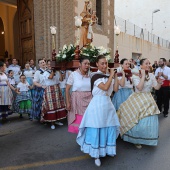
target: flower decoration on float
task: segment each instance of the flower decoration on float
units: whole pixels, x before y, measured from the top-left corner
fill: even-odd
[[[81,50],[80,48],[80,56],[86,56],[89,60],[89,61],[93,63],[96,62],[98,54],[99,55],[104,55],[108,61],[109,63],[111,60],[110,51],[112,50],[108,49],[107,49],[102,46],[97,47],[95,46],[91,43],[92,44],[87,45],[87,46],[82,48]],[[74,60],[75,51],[76,45],[70,44],[71,45],[67,45],[65,44],[62,49],[60,49],[58,54],[57,54],[56,58],[58,62],[67,61],[69,62],[70,61]]]
[[[62,49],[59,49],[59,51],[56,57],[57,61],[59,62],[64,61],[68,61],[68,62],[73,60],[74,58],[74,54],[75,56],[74,52],[76,47],[74,47],[76,46],[72,44],[68,45],[65,44]]]

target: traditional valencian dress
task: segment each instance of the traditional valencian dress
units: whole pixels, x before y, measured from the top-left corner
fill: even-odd
[[[32,101],[31,95],[29,91],[29,86],[30,86],[27,81],[25,83],[19,82],[17,86],[17,90],[18,88],[20,92],[20,94],[17,94],[16,99],[16,104],[17,112],[20,114],[29,114],[31,113]]]
[[[93,97],[86,110],[79,128],[79,132],[77,138],[77,143],[80,145],[81,149],[84,153],[88,153],[91,157],[95,158],[104,157],[107,155],[113,156],[116,155],[116,140],[119,134],[119,122],[118,117],[116,113],[116,111],[111,101],[110,96],[113,90],[114,79],[112,82],[110,87],[107,92],[102,90],[97,86],[102,83],[104,83],[105,84],[108,80],[108,76],[107,76],[99,71],[98,72],[94,74],[93,72],[92,77],[92,93]]]
[[[42,106],[44,91],[45,90],[41,87],[39,87],[35,86],[32,101],[32,110],[30,116],[31,119],[40,119],[41,110]],[[39,69],[35,72],[33,82],[37,82],[38,83],[42,85],[40,86],[45,86],[45,84],[43,74],[46,71],[44,70],[40,68],[41,69]]]
[[[127,99],[133,92],[133,85],[131,79],[131,77],[126,77],[125,75],[125,84],[122,88],[119,84],[119,88],[118,92],[115,93],[112,99],[112,102],[116,110],[118,110],[120,106],[123,102],[127,100]],[[122,78],[122,76],[118,77],[119,80],[123,79]]]
[[[91,93],[91,89],[90,76],[88,75],[85,76],[81,74],[80,70],[79,69],[73,72],[72,72],[67,81],[67,84],[72,85],[71,104],[71,109],[68,113],[68,131],[72,133],[78,133],[78,129],[85,111],[92,97]]]
[[[10,105],[11,107],[13,99],[13,95],[11,90],[9,86],[7,84],[8,79],[5,73],[0,72],[0,118],[6,118],[7,116],[12,114],[12,112],[9,108]]]
[[[150,92],[152,88],[153,87],[157,86],[157,82],[154,75],[151,73],[149,73],[149,77],[145,80],[143,89],[140,92],[136,87],[140,81],[140,77],[135,75],[132,76],[132,80],[135,87],[135,93],[134,93],[123,103],[121,105],[117,113],[119,117],[119,119],[121,126],[120,131],[121,129],[121,135],[124,141],[125,141],[136,144],[152,145],[153,146],[157,145],[158,141],[158,114],[160,114],[160,112]]]
[[[59,74],[55,73],[55,77],[54,75],[53,79],[49,79],[50,73],[51,75],[51,70],[47,70],[43,73],[45,85],[47,86],[45,89],[43,97],[43,100],[41,114],[41,121],[50,122],[54,122],[58,120],[66,118],[66,114],[64,98],[63,98],[60,87],[59,86]]]

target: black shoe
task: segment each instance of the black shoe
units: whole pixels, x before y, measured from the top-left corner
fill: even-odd
[[[23,118],[22,114],[20,114],[19,118]]]
[[[168,116],[168,114],[164,114],[164,117],[167,118]]]

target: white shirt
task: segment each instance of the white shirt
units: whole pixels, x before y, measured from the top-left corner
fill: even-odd
[[[26,77],[30,77],[33,78],[34,76],[35,71],[30,68],[29,70],[25,70],[23,73]]]
[[[59,76],[60,76],[58,72],[56,72],[54,77],[52,78],[54,79],[49,79],[49,77],[51,73],[50,73],[47,71],[46,70],[43,74],[44,80],[46,86],[50,86],[54,85],[59,84]]]
[[[10,78],[12,77],[8,77],[8,80],[11,85],[15,85],[16,84],[15,81],[14,77]]]
[[[14,73],[14,78],[17,84],[20,80],[20,77],[19,79],[21,72],[21,70],[19,65],[13,65],[13,64],[9,66],[7,70],[10,71],[8,70],[12,70]]]
[[[132,76],[132,80],[135,87],[135,92],[150,92],[152,88],[153,87],[157,86],[157,81],[153,73],[149,73],[149,77],[150,79],[149,80],[144,82],[144,86],[142,90],[143,91],[139,91],[136,87],[139,83],[140,81],[140,77],[135,75]]]
[[[86,77],[82,75],[77,71],[73,71],[75,72],[72,72],[68,78],[67,83],[67,84],[72,85],[72,91],[91,91],[91,82],[90,77]]]
[[[111,96],[111,95],[113,91],[114,79],[112,81],[110,86],[108,90],[106,91],[103,90],[98,87],[99,85],[99,84],[103,83],[104,85],[108,80],[108,78],[101,78],[97,79],[94,83],[93,90],[92,89],[92,94],[93,96],[98,95]],[[99,70],[96,72],[101,73],[103,73],[99,71]],[[109,76],[109,74],[105,74],[108,76]],[[94,74],[93,72],[92,74]]]
[[[21,93],[22,92],[24,91],[24,92],[29,90],[29,86],[30,86],[27,81],[26,83],[19,82],[17,86],[17,87]]]
[[[60,88],[66,88],[66,79],[62,80],[64,81],[59,81]]]
[[[35,72],[33,82],[36,82],[42,85],[43,86],[45,86],[44,78],[43,73],[46,71],[42,69],[41,69],[39,70],[38,70]]]
[[[0,74],[0,85],[6,85],[8,80],[8,79],[5,73],[4,72],[1,76]]]
[[[155,76],[158,76],[158,72],[164,72],[162,73],[166,76],[168,76],[168,80],[170,80],[170,68],[166,66],[165,65],[163,69],[160,67],[157,68],[155,72]],[[165,78],[163,76],[159,77],[163,80],[165,80]]]

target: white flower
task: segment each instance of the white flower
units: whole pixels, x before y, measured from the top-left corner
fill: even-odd
[[[65,53],[62,57],[64,60],[66,58],[66,54]]]
[[[65,44],[63,47],[63,51],[67,49],[67,45]]]
[[[74,56],[75,54],[74,53],[70,56]]]
[[[108,52],[107,51],[106,49],[100,49],[99,52],[100,55],[102,55]]]
[[[68,52],[71,48],[71,47],[69,44],[68,48]]]
[[[98,56],[93,56],[95,58]]]
[[[57,57],[61,57],[60,54],[57,54]]]
[[[90,55],[86,53],[82,53],[82,55],[87,56],[88,56]]]
[[[107,60],[110,60],[112,58],[110,57],[112,56],[108,55],[106,56],[105,56]]]

